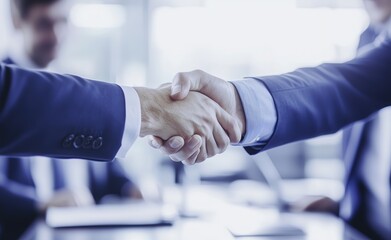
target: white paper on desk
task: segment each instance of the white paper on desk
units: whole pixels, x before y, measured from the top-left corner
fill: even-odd
[[[177,211],[173,206],[145,203],[134,203],[136,204],[116,205],[103,205],[83,207],[57,208],[51,208],[47,211],[46,222],[50,227],[58,228],[67,227],[77,227],[100,226],[144,226],[153,225],[172,224],[178,215]]]
[[[219,215],[220,222],[224,224],[232,234],[236,237],[244,237],[267,236],[269,237],[274,236],[302,236],[306,234],[299,228],[293,225],[281,222],[280,214],[277,208],[261,208],[241,206],[231,206],[223,213]]]

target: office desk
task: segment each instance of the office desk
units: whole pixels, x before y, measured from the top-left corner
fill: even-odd
[[[248,240],[291,240],[295,239],[316,240],[356,240],[367,239],[356,231],[346,225],[340,220],[330,215],[316,214],[300,214],[284,213],[280,216],[282,222],[293,223],[300,227],[306,232],[306,236],[284,237],[248,237],[236,238],[227,230],[225,226],[214,219],[201,218],[195,219],[180,219],[172,226],[157,227],[97,228],[53,229],[47,226],[42,219],[34,223],[21,239],[25,240],[49,240],[53,239],[68,240],[105,240],[109,239],[114,240],[132,239],[141,240],[211,240],[229,240],[233,239]]]

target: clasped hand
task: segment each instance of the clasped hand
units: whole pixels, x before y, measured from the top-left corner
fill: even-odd
[[[135,88],[140,98],[142,119],[140,137],[151,136],[150,145],[155,148],[159,149],[170,156],[173,161],[181,161],[186,164],[193,164],[202,162],[208,158],[224,152],[231,143],[238,143],[245,129],[245,120],[241,102],[235,88],[232,84],[201,71],[197,70],[192,72],[184,73],[178,73],[175,77],[172,84],[165,84],[160,89]]]

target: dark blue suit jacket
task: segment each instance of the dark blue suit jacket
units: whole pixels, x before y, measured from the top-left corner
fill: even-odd
[[[317,67],[299,69],[293,72],[277,76],[261,77],[255,78],[263,82],[273,97],[277,113],[277,122],[273,135],[266,145],[253,146],[245,149],[251,154],[255,154],[259,152],[289,143],[322,135],[334,133],[351,123],[364,119],[381,109],[391,105],[391,41],[387,41],[380,46],[363,55],[343,64],[324,64]]]
[[[119,86],[101,82],[91,81],[75,76],[24,70],[11,65],[0,64],[0,155],[11,156],[26,156],[37,155],[62,158],[81,158],[108,161],[113,160],[120,147],[125,124],[125,102],[123,92]]]
[[[358,183],[360,178],[358,168],[362,160],[366,147],[365,141],[367,136],[366,131],[370,127],[371,121],[377,116],[376,111],[391,104],[391,42],[387,41],[381,46],[353,60],[343,64],[326,64],[313,68],[305,68],[280,76],[262,77],[256,78],[264,83],[271,93],[276,106],[278,118],[274,134],[266,146],[255,146],[245,149],[252,154],[291,142],[336,132],[354,121],[365,119],[354,125],[354,136],[351,126],[346,129],[343,140],[344,150],[343,156],[345,161],[347,174],[346,179],[346,188],[356,191],[355,199],[357,207],[351,216],[346,220],[369,236],[378,239],[376,229],[369,229],[365,215],[365,200],[363,196],[358,196],[361,189]],[[362,46],[372,42],[376,36],[371,29],[367,29],[361,37],[360,42]]]
[[[366,153],[371,150],[372,145],[368,142],[373,134],[373,129],[379,119],[379,114],[375,113],[368,118],[351,125],[344,130],[343,139],[343,159],[345,163],[346,170],[345,183],[345,196],[342,200],[342,205],[346,204],[353,209],[352,214],[347,216],[342,215],[349,223],[362,231],[373,239],[381,239],[390,233],[383,233],[382,227],[378,226],[378,224],[371,224],[373,221],[373,215],[368,215],[368,205],[377,206],[374,202],[368,202],[370,201],[375,201],[369,197],[374,190],[368,188],[368,184],[364,181],[365,177],[360,170],[365,162],[371,160]],[[360,36],[359,49],[373,43],[378,35],[379,34],[370,27]],[[383,190],[391,192],[391,175],[390,178],[388,188]],[[376,182],[377,179],[375,174],[373,178]],[[378,209],[382,209],[383,205],[376,208]],[[388,216],[391,216],[391,212],[387,212]],[[347,199],[353,199],[352,203]]]
[[[366,148],[365,143],[364,135],[365,129],[367,129],[373,119],[377,117],[377,113],[374,113],[371,117],[355,123],[351,125],[344,129],[343,138],[343,158],[345,162],[347,175],[346,178],[346,182],[350,181],[350,179],[354,177],[353,175],[357,166],[362,159],[361,155],[363,154],[362,149]],[[370,27],[365,30],[363,34],[361,35],[358,49],[372,43],[377,37],[377,33]]]

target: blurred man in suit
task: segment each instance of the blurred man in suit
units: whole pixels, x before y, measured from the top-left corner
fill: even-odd
[[[91,205],[100,202],[105,196],[114,195],[123,198],[134,198],[141,199],[141,193],[126,174],[118,162],[106,163],[87,162],[80,160],[63,160],[40,157],[30,157],[26,158],[2,158],[0,166],[0,193],[1,197],[0,204],[0,222],[3,226],[3,239],[14,239],[37,217],[44,214],[49,207],[61,207]],[[56,58],[62,41],[66,34],[68,14],[67,0],[12,0],[12,18],[15,28],[22,38],[21,45],[13,46],[8,56],[3,62],[7,64],[20,66],[26,68],[44,70]]]
[[[71,5],[69,0],[34,0],[30,1],[22,0],[11,0],[11,10],[12,22],[16,31],[16,39],[11,43],[11,47],[8,58],[3,62],[7,64],[16,64],[23,68],[40,69],[45,69],[57,57],[59,49],[67,33],[67,26],[69,10]]]

